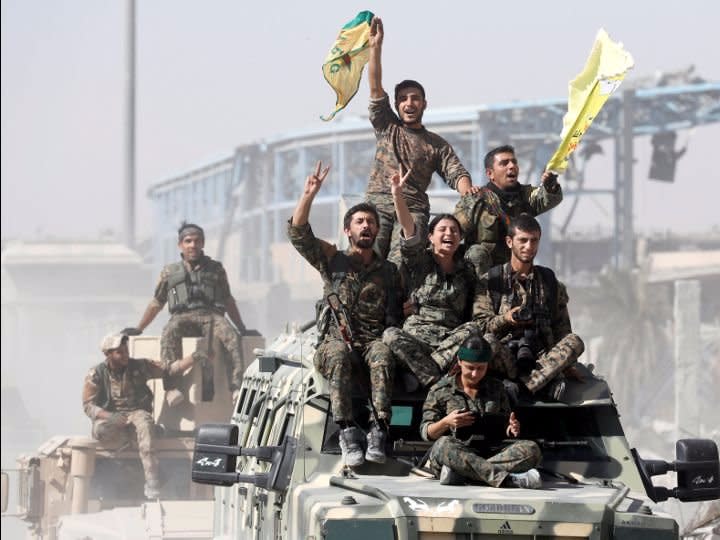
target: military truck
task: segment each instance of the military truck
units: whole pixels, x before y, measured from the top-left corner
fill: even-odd
[[[35,453],[18,457],[17,483],[18,507],[13,514],[27,523],[29,538],[58,539],[85,539],[136,538],[141,539],[212,538],[212,488],[192,483],[189,475],[196,426],[201,423],[224,420],[233,402],[219,362],[191,367],[178,382],[178,389],[184,394],[185,401],[173,407],[168,406],[161,378],[148,383],[154,395],[153,416],[160,427],[156,439],[156,449],[160,462],[161,473],[165,480],[158,501],[146,501],[143,494],[144,476],[136,443],[124,449],[107,447],[87,436],[56,435],[42,445]],[[137,358],[159,358],[159,338],[141,336],[129,339],[130,356]],[[253,349],[264,346],[264,339],[254,332],[242,338],[245,358],[254,359]],[[186,356],[195,350],[197,338],[184,338],[183,347]],[[7,476],[3,474],[3,494],[9,489]],[[82,382],[78,381],[78,414],[81,414],[79,390]],[[214,370],[216,376],[208,378],[208,370]]]
[[[679,526],[671,517],[658,511],[653,503],[673,496],[685,502],[720,498],[720,475],[717,446],[708,439],[678,440],[676,461],[645,460],[628,444],[608,384],[581,364],[578,368],[585,381],[569,381],[564,403],[522,399],[515,410],[523,426],[523,437],[537,441],[543,449],[541,490],[443,485],[422,467],[429,445],[417,435],[425,393],[409,392],[396,385],[393,401],[393,415],[385,465],[367,463],[353,471],[343,465],[338,442],[338,427],[331,418],[328,382],[312,367],[317,335],[312,323],[279,336],[248,368],[229,423],[200,426],[195,444],[192,472],[194,482],[215,486],[213,538],[387,540],[487,539],[508,536],[530,539],[677,539]],[[367,397],[360,392],[352,397],[359,425],[368,425]],[[677,487],[671,489],[654,486],[650,477],[677,470]]]

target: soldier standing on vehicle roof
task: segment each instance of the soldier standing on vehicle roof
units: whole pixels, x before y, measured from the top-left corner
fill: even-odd
[[[405,192],[410,210],[421,238],[426,238],[429,215],[429,201],[426,192],[431,182],[433,173],[437,172],[448,185],[463,195],[479,188],[473,187],[470,175],[460,161],[450,144],[438,135],[427,130],[422,123],[423,114],[427,106],[424,89],[420,83],[410,80],[405,80],[396,85],[394,97],[397,116],[391,108],[389,98],[382,85],[381,55],[384,33],[381,18],[373,17],[369,38],[370,52],[368,66],[368,77],[370,92],[369,117],[375,131],[377,142],[375,158],[371,170],[366,199],[377,207],[380,218],[380,229],[376,241],[376,248],[380,254],[398,265],[401,261],[399,242],[400,227],[395,218],[395,212],[387,180],[402,165],[406,171],[412,169]]]
[[[514,149],[511,145],[503,145],[488,152],[483,160],[488,183],[477,191],[463,196],[456,205],[455,214],[463,228],[465,233],[466,257],[475,267],[477,276],[481,276],[493,266],[506,263],[510,257],[510,251],[504,243],[510,219],[524,213],[536,216],[557,206],[563,199],[562,190],[556,175],[547,171],[543,173],[540,186],[519,183],[520,171]]]
[[[479,314],[478,301],[483,295],[471,264],[463,259],[458,252],[462,231],[455,217],[448,214],[438,215],[430,222],[428,236],[420,236],[406,202],[404,192],[406,182],[411,172],[403,174],[396,173],[389,179],[398,221],[403,229],[400,238],[403,272],[409,282],[405,285],[410,297],[410,313],[401,328],[389,327],[383,333],[383,342],[389,346],[399,363],[412,371],[422,385],[428,387],[435,383],[449,368],[459,344],[471,335],[480,335],[479,325],[472,319]]]
[[[489,272],[481,278],[481,285],[487,292],[481,301],[481,324],[487,338],[496,342],[503,356],[515,358],[516,362],[512,364],[505,362],[508,378],[519,378],[533,394],[547,386],[544,393],[552,399],[561,400],[565,390],[564,371],[575,376],[572,366],[584,351],[584,344],[580,337],[572,332],[567,305],[569,298],[565,287],[556,277],[552,270],[534,264],[541,236],[541,226],[535,218],[527,214],[522,214],[510,222],[506,243],[511,252],[510,262],[491,268]]]
[[[540,488],[540,475],[535,468],[542,459],[540,448],[534,441],[518,440],[511,443],[494,455],[483,457],[482,452],[455,437],[456,429],[473,425],[479,415],[494,414],[508,414],[509,418],[504,437],[516,437],[520,436],[520,423],[510,408],[509,399],[502,381],[486,376],[491,355],[490,345],[481,337],[473,336],[462,343],[456,355],[457,363],[448,375],[431,388],[423,407],[423,416],[420,428],[422,439],[434,442],[427,464],[443,485],[459,485],[471,481],[484,483],[494,487]]]
[[[344,232],[349,240],[349,248],[344,252],[315,236],[308,222],[311,206],[329,171],[318,162],[313,174],[307,176],[302,194],[288,226],[288,237],[301,256],[320,272],[324,286],[324,297],[335,292],[347,311],[353,336],[350,350],[336,325],[331,324],[318,347],[314,359],[315,367],[330,383],[331,408],[335,421],[340,427],[340,445],[345,463],[350,466],[357,466],[367,460],[381,463],[385,461],[385,442],[391,414],[391,398],[394,367],[390,350],[380,339],[386,326],[399,318],[400,278],[396,267],[377,255],[372,248],[378,229],[378,217],[375,208],[367,203],[361,203],[349,209],[344,217]],[[361,447],[362,439],[360,429],[353,425],[352,396],[352,359],[355,351],[360,356],[369,370],[371,399],[377,414],[367,435],[367,450],[364,456]]]
[[[109,334],[102,339],[101,348],[107,359],[90,370],[85,378],[82,395],[84,413],[92,420],[92,434],[94,438],[109,446],[120,447],[130,444],[133,429],[145,475],[145,497],[152,499],[159,497],[159,479],[158,460],[154,450],[154,436],[155,428],[152,412],[153,395],[147,385],[147,380],[169,375],[181,374],[196,361],[204,359],[203,353],[196,351],[192,355],[164,366],[160,362],[129,357],[127,336],[123,334]]]
[[[212,324],[212,336],[220,341],[230,357],[232,364],[229,388],[234,398],[241,385],[244,366],[240,337],[246,330],[230,288],[226,272],[221,263],[210,258],[203,251],[205,238],[203,229],[198,225],[183,222],[178,231],[178,244],[182,260],[164,267],[153,297],[136,328],[127,328],[122,332],[128,335],[140,335],[167,303],[171,316],[161,335],[161,360],[167,365],[182,356],[182,337],[208,336]],[[173,399],[182,400],[176,390]],[[231,325],[225,317],[226,312],[235,327]]]

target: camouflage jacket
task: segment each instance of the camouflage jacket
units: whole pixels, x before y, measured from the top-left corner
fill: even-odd
[[[349,314],[355,347],[363,347],[372,341],[381,337],[386,326],[398,320],[401,307],[401,287],[399,273],[395,265],[380,258],[376,255],[370,265],[364,267],[361,260],[347,252],[339,251],[335,246],[315,237],[309,224],[294,226],[290,220],[288,227],[288,238],[299,253],[314,267],[320,272],[323,282],[323,299],[331,292],[336,292]],[[333,326],[332,335],[339,337],[339,333]]]
[[[425,248],[425,239],[416,236],[407,240],[401,238],[401,251],[403,259],[403,275],[407,276],[407,289],[415,305],[414,312],[404,322],[403,329],[414,335],[431,333],[441,340],[443,334],[472,319],[480,314],[480,301],[485,291],[478,288],[479,284],[471,264],[462,259],[457,260],[455,273],[445,274],[436,262],[431,249]]]
[[[511,409],[509,399],[502,382],[495,378],[486,376],[480,382],[476,397],[472,398],[464,392],[457,382],[459,375],[446,375],[430,389],[423,406],[423,415],[420,428],[420,432],[422,439],[428,441],[428,426],[440,420],[452,411],[466,409],[470,411],[481,413],[510,413]]]
[[[226,272],[221,263],[212,259],[206,255],[202,255],[195,265],[191,266],[188,262],[183,260],[182,262],[188,275],[194,272],[199,273],[206,276],[215,275],[210,279],[215,290],[215,301],[219,306],[227,305],[227,302],[233,299],[230,288]],[[159,280],[154,293],[154,301],[161,309],[168,301],[168,296],[172,290],[169,284],[169,279],[173,273],[177,270],[178,263],[173,263],[165,266],[161,272]]]
[[[555,207],[562,201],[563,196],[560,184],[552,193],[543,186],[521,185],[517,192],[504,192],[488,181],[479,194],[465,194],[457,204],[454,214],[462,226],[466,245],[483,244],[492,254],[492,265],[502,264],[510,260],[510,252],[505,243],[508,225],[511,219],[525,212],[536,216]]]
[[[541,309],[545,308],[548,316],[539,320],[538,324],[542,339],[542,344],[547,351],[565,336],[572,332],[571,324],[567,307],[569,299],[565,286],[558,280],[555,305],[548,305],[552,296],[550,285],[544,282],[539,272],[531,272],[525,281],[519,279],[519,275],[511,270],[510,262],[502,266],[502,286],[499,309],[495,311],[491,294],[488,288],[488,274],[482,276],[480,286],[485,293],[480,301],[481,314],[478,318],[482,329],[486,333],[491,333],[500,339],[504,338],[512,334],[515,328],[504,320],[504,314],[514,307],[527,304],[531,290],[534,297],[534,301]]]
[[[429,211],[429,200],[426,192],[431,182],[433,173],[437,172],[451,188],[457,189],[458,180],[463,176],[470,178],[470,174],[461,163],[452,147],[445,139],[423,127],[416,129],[405,127],[390,106],[389,96],[370,101],[369,110],[370,120],[374,128],[377,141],[375,159],[372,166],[367,193],[369,198],[374,201],[386,199],[387,205],[392,206],[392,201],[388,179],[389,171],[397,171],[401,163],[405,170],[413,169],[405,185],[404,193],[409,207],[412,211]]]
[[[178,373],[177,362],[173,362],[167,369],[158,361],[130,358],[128,364],[124,369],[112,370],[107,361],[101,363],[89,370],[85,378],[83,388],[83,408],[86,415],[94,421],[101,410],[112,412],[127,412],[140,409],[148,411],[152,411],[152,394],[147,384],[148,380]]]

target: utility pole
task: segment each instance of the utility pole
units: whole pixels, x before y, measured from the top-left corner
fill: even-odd
[[[618,269],[632,269],[635,264],[635,238],[633,222],[633,167],[634,163],[633,146],[633,113],[635,97],[635,91],[631,89],[623,91],[622,98],[622,109],[620,127],[620,132],[615,138],[615,237],[614,241],[615,249],[615,264]]]
[[[128,248],[134,249],[135,245],[135,40],[135,32],[136,26],[135,21],[136,7],[135,0],[127,0],[126,56],[125,103],[126,107],[125,130],[125,171],[124,194],[124,241]]]

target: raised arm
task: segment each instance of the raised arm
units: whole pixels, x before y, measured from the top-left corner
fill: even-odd
[[[384,35],[382,20],[378,17],[372,17],[369,40],[370,52],[368,63],[368,79],[371,99],[378,99],[384,97],[386,93],[382,86],[382,68],[381,64],[382,46]]]
[[[295,226],[301,226],[308,223],[310,211],[313,201],[329,171],[329,166],[323,168],[320,160],[316,164],[314,173],[306,177],[304,188],[293,214],[291,223]]]
[[[391,186],[391,192],[398,220],[403,230],[403,234],[406,239],[410,238],[415,235],[415,224],[404,196],[403,191],[403,187],[412,170],[410,168],[403,176],[403,167],[400,163],[400,171],[393,174],[389,179]]]

